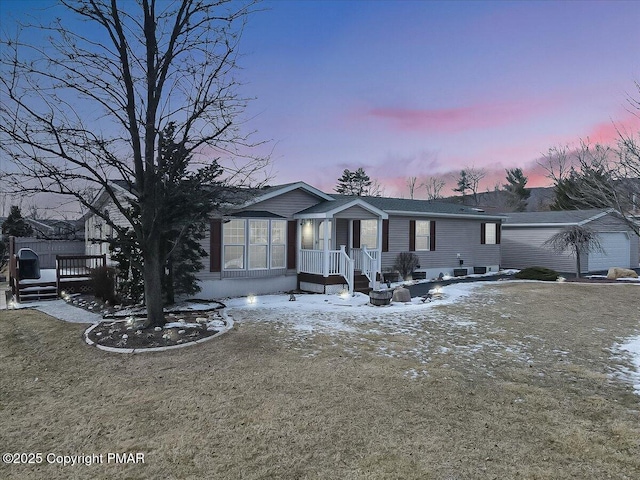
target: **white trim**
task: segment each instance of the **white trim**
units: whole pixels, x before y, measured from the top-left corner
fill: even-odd
[[[354,199],[352,201],[334,208],[326,212],[306,214],[302,213],[293,215],[295,219],[325,218],[333,218],[334,215],[351,207],[358,206],[383,219],[388,219],[388,214],[384,211],[377,208],[361,199]]]

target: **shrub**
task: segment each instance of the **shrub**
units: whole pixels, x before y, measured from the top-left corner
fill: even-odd
[[[112,304],[116,302],[115,293],[115,269],[104,266],[95,268],[92,272],[92,278],[94,290],[94,295],[102,300],[111,302]]]
[[[419,258],[414,253],[408,252],[400,252],[396,257],[394,265],[394,269],[398,271],[404,280],[407,280],[408,276],[412,274],[415,269],[419,267]]]
[[[521,279],[533,280],[550,281],[555,281],[559,276],[558,272],[544,267],[535,266],[526,268],[515,274],[514,278]]]

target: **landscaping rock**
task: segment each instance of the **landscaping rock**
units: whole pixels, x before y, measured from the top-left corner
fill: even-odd
[[[394,302],[411,302],[411,296],[410,292],[407,288],[401,287],[399,287],[394,290],[392,298],[393,303]]]
[[[622,278],[638,278],[638,274],[634,271],[630,269],[623,268],[617,267],[613,267],[608,270],[607,276],[607,280],[608,279],[612,280]]]

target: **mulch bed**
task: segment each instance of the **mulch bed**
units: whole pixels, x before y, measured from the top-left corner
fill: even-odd
[[[77,295],[66,299],[68,303],[91,312],[103,315],[105,319],[90,331],[87,336],[90,340],[99,345],[115,348],[132,349],[138,349],[166,347],[191,343],[215,335],[227,327],[227,322],[220,312],[225,305],[218,303],[218,307],[205,310],[173,310],[165,313],[166,326],[143,328],[144,314],[130,314],[126,308],[110,305],[90,295]]]

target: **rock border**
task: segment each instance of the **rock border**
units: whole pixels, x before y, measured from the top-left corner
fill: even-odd
[[[90,332],[103,322],[100,322],[92,325],[84,331],[85,342],[89,345],[110,353],[116,353],[131,354],[160,352],[183,348],[204,343],[220,336],[226,333],[232,329],[234,325],[233,319],[227,314],[224,308],[220,310],[220,314],[227,326],[217,333],[211,336],[194,341],[175,345],[157,347],[143,348],[120,348],[101,345],[91,340],[88,336]]]

